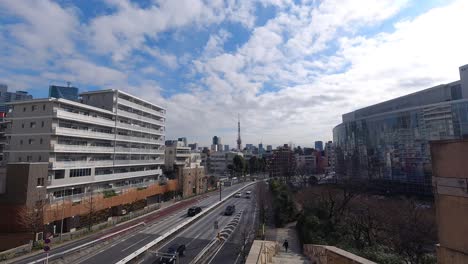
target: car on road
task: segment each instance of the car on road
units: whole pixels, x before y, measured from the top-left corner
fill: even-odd
[[[235,195],[236,198],[240,198],[242,196],[241,192],[237,192]]]
[[[184,252],[186,248],[185,245],[173,244],[167,249],[166,253],[162,254],[162,255],[159,259],[159,264],[175,264],[176,262],[177,256],[182,257],[184,256]]]
[[[201,207],[192,207],[188,209],[187,214],[189,217],[194,216],[202,211]]]
[[[225,210],[224,215],[232,215],[235,211],[235,205],[228,205]]]

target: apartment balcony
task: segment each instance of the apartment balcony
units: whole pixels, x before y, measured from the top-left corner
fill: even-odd
[[[176,158],[177,157],[187,158],[191,156],[191,153],[189,152],[177,152],[176,154]]]
[[[139,104],[134,103],[130,101],[126,100],[122,98],[118,98],[118,103],[131,108],[139,110],[156,116],[163,117],[165,116],[165,114],[159,111],[151,109]]]
[[[102,182],[121,180],[126,179],[138,177],[143,177],[148,176],[159,175],[163,174],[161,169],[156,169],[154,170],[150,170],[129,172],[108,174],[100,175],[79,177],[75,177],[60,179],[51,179],[48,183],[47,188],[51,189],[56,188],[65,188],[74,186],[82,184],[86,184]],[[62,197],[52,197],[53,201],[59,201],[63,199]],[[74,201],[76,197],[80,197],[80,193],[72,196]],[[72,198],[70,197],[65,197],[65,200]]]
[[[87,123],[94,124],[111,127],[115,127],[115,121],[103,118],[86,115],[70,112],[60,109],[54,109],[54,117],[64,119],[75,121],[83,122]]]
[[[124,141],[134,142],[148,144],[156,144],[160,145],[164,144],[164,141],[160,139],[153,139],[138,137],[133,136],[117,135],[116,138],[117,140]]]
[[[136,125],[127,124],[119,122],[117,122],[117,128],[133,130],[134,131],[142,132],[150,134],[163,135],[164,135],[164,130],[159,129],[155,129],[143,127]]]
[[[92,146],[72,145],[60,144],[56,144],[52,146],[52,151],[55,152],[84,153],[113,153],[114,151],[114,147],[108,147]]]
[[[156,175],[160,175],[162,174],[162,170],[161,169],[158,169],[154,170],[136,171],[132,172],[116,173],[112,174],[98,175],[95,176],[95,181],[98,182],[104,181],[119,180],[130,178],[140,177]]]
[[[114,134],[97,132],[92,131],[88,130],[82,130],[69,128],[61,127],[57,127],[53,129],[53,133],[56,134],[61,135],[78,137],[87,138],[93,138],[104,139],[113,140],[115,136]]]
[[[116,153],[123,153],[142,154],[164,154],[164,150],[158,149],[154,149],[136,148],[132,148],[116,147],[115,150]]]
[[[95,161],[58,161],[52,162],[52,167],[53,169],[62,168],[73,168],[94,167],[106,167],[113,166],[114,164],[113,160],[99,160]]]
[[[114,165],[145,165],[158,164],[162,164],[164,163],[164,159],[160,158],[160,159],[142,160],[115,160]]]
[[[132,113],[130,113],[126,111],[118,109],[117,114],[118,115],[131,119],[142,121],[147,123],[154,124],[162,126],[166,125],[164,123],[164,122],[154,119],[146,117]]]

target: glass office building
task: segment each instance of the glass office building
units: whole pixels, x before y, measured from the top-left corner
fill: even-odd
[[[429,142],[433,140],[468,138],[468,65],[460,68],[461,80],[449,84],[441,85],[348,113],[343,115],[343,122],[333,129],[333,136],[335,144],[336,173],[341,177],[353,179],[370,180],[377,182],[385,182],[403,192],[426,194],[432,193],[432,183],[431,160]]]
[[[74,101],[78,101],[79,97],[78,93],[78,89],[79,88],[67,86],[69,87],[52,85],[49,88],[49,97],[54,98],[61,98]]]

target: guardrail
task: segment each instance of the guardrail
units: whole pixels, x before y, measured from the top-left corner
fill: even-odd
[[[209,207],[201,213],[196,215],[173,228],[168,231],[161,236],[152,241],[136,251],[115,264],[124,264],[134,259],[162,241],[173,235],[178,231],[188,225],[197,220],[221,204],[228,199],[232,197],[236,193],[256,183],[257,182],[253,182],[248,184],[241,188],[234,191],[230,194],[226,196],[220,201],[217,202]]]
[[[104,236],[100,238],[78,246],[64,251],[49,255],[48,258],[50,260],[59,256],[65,255],[66,254],[77,250],[78,249],[94,244],[111,237],[131,229],[137,226],[146,224],[143,221],[139,223],[113,233]],[[45,257],[32,262],[30,262],[30,264],[37,263],[43,263],[46,259],[46,257]]]

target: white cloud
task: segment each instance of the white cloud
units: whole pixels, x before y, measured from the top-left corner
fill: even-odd
[[[21,18],[21,22],[0,27],[3,42],[11,35],[20,45],[8,42],[7,52],[0,52],[1,59],[12,65],[21,65],[30,56],[33,69],[41,69],[42,74],[35,80],[19,74],[4,78],[9,82],[16,77],[22,78],[22,85],[27,86],[39,80],[59,79],[122,89],[167,107],[167,138],[184,136],[207,145],[213,135],[220,135],[225,143],[233,145],[236,137],[237,112],[241,117],[244,144],[260,142],[278,144],[291,141],[303,145],[311,145],[313,141],[331,139],[332,128],[341,121],[342,113],[438,84],[458,80],[458,66],[468,63],[468,39],[462,26],[468,23],[468,4],[461,0],[396,23],[390,31],[373,35],[363,29],[370,27],[374,30],[408,6],[407,0],[368,0],[356,2],[332,0],[320,1],[260,1],[263,6],[275,5],[276,16],[260,27],[255,27],[255,2],[234,0],[200,1],[158,1],[144,8],[128,1],[107,0],[114,9],[112,13],[95,17],[86,25],[80,24],[73,10],[48,1],[32,2],[30,7],[20,1],[4,1],[0,3],[8,12]],[[199,57],[191,49],[177,55],[159,47],[149,47],[146,40],[159,40],[161,32],[172,32],[184,42],[183,29],[204,30],[215,27]],[[156,66],[133,54],[135,50],[150,54],[170,70],[185,70],[195,78],[186,84],[190,93],[181,91],[165,99],[161,95],[166,87],[149,78],[162,75]],[[223,22],[240,23],[251,33],[249,40],[234,51],[226,52],[223,47],[237,36],[221,26]],[[78,44],[88,40],[99,57],[110,58],[112,62],[106,65],[87,58],[87,52],[77,51]],[[46,68],[50,52],[59,57],[50,68]],[[0,75],[8,74],[8,70],[3,70]],[[6,56],[11,50],[15,56]],[[77,41],[76,36],[85,38]]]

